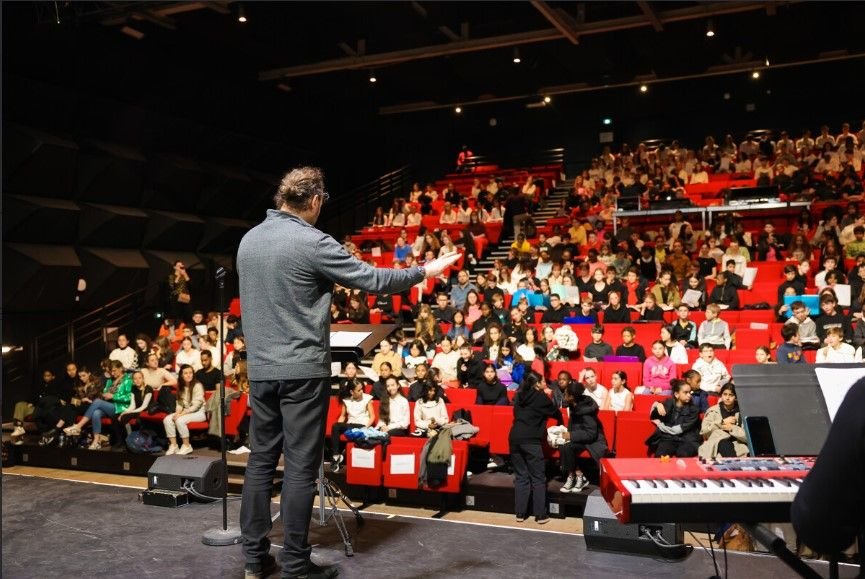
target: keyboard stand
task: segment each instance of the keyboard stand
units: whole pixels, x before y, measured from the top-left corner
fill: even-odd
[[[776,556],[800,576],[806,579],[822,579],[821,575],[805,564],[805,562],[788,549],[784,541],[763,525],[759,524],[740,523],[752,537],[755,540],[768,549],[769,552]],[[837,558],[833,563],[835,570],[834,576],[837,576]]]

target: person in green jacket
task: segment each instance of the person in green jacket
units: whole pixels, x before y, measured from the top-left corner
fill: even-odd
[[[123,364],[119,361],[112,360],[109,367],[110,377],[102,392],[102,397],[92,401],[84,416],[75,424],[63,430],[68,436],[77,436],[81,434],[81,428],[91,421],[94,435],[93,443],[88,448],[92,450],[98,450],[108,443],[108,437],[101,434],[103,417],[112,418],[120,414],[128,408],[132,400],[132,391],[133,381],[131,375],[125,373]]]

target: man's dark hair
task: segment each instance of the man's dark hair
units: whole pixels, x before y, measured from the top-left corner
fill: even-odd
[[[725,264],[726,267],[733,266],[735,267],[736,263],[735,260],[727,260]]]
[[[282,179],[274,197],[274,200],[277,210],[285,205],[296,210],[304,210],[308,208],[313,197],[317,195],[325,195],[323,175],[319,168],[305,166],[296,168],[287,173]]]
[[[865,234],[865,226],[860,225],[853,228],[855,229],[853,230],[854,234]]]

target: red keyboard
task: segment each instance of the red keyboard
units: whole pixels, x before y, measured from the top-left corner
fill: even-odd
[[[683,523],[724,522],[789,522],[789,509],[798,489],[814,462],[814,457],[747,458],[725,458],[704,462],[697,458],[605,459],[601,461],[601,492],[620,521],[626,523],[678,522]]]

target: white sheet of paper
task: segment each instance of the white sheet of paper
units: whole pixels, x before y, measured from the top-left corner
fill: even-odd
[[[357,447],[353,447],[350,458],[350,463],[354,468],[373,469],[375,466],[375,451]]]
[[[743,278],[743,285],[747,287],[751,287],[755,280],[759,268],[746,267],[744,271]]]
[[[454,475],[455,471],[455,455],[451,455],[448,468],[447,473],[449,476]]]
[[[331,377],[337,377],[340,375],[341,371],[341,363],[339,362],[332,362],[331,365]]]
[[[749,329],[760,330],[765,330],[769,329],[769,325],[767,323],[755,322],[751,322],[749,326]]]
[[[473,332],[472,337],[473,341],[477,341],[484,337],[486,333],[486,329],[482,327],[482,329],[475,332]]]
[[[371,332],[345,331],[337,331],[330,334],[330,345],[332,348],[347,347],[356,347],[368,337],[371,335]]]
[[[701,292],[693,289],[688,289],[683,296],[681,301],[687,305],[691,307],[697,307],[699,304],[699,300],[702,294]]]
[[[830,418],[833,422],[836,414],[847,393],[854,383],[860,379],[865,377],[865,367],[860,368],[815,368],[815,372],[823,394],[826,403]]]
[[[208,329],[206,325],[202,324],[201,325],[197,325],[195,326],[197,334],[204,336],[208,335],[206,334]]]
[[[851,286],[848,284],[836,284],[833,288],[835,292],[838,299],[838,305],[845,307],[849,307],[851,304]]]
[[[580,295],[579,288],[575,286],[564,286],[567,290],[567,303],[574,305],[580,305]]]
[[[391,463],[390,474],[394,475],[401,474],[406,474],[408,475],[415,474],[415,455],[411,454],[404,454],[402,455],[391,455]]]
[[[359,369],[364,376],[374,382],[378,381],[379,376],[371,367],[363,366],[359,366]]]

